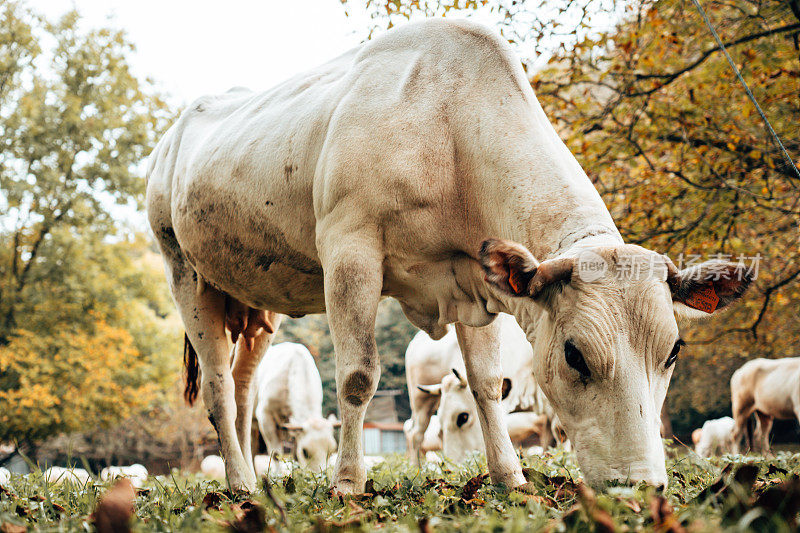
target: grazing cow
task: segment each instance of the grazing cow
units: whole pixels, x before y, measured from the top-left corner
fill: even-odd
[[[497,313],[513,314],[533,345],[534,373],[572,440],[586,481],[595,486],[609,480],[667,482],[658,418],[680,344],[674,309],[704,316],[726,307],[741,295],[751,279],[741,265],[714,260],[680,271],[663,254],[625,243],[596,189],[545,116],[509,43],[494,31],[469,22],[434,19],[398,27],[317,68],[260,93],[239,89],[193,102],[152,152],[147,172],[147,217],[163,256],[170,288],[187,332],[185,356],[191,370],[199,362],[202,396],[219,436],[231,487],[254,490],[255,476],[249,456],[251,375],[280,323],[276,312],[292,316],[327,312],[336,358],[336,381],[343,430],[332,484],[338,493],[362,492],[366,481],[361,430],[367,406],[378,385],[381,369],[373,330],[380,298],[396,297],[409,320],[436,340],[454,323],[487,446],[488,469],[494,483],[515,487],[526,483],[503,419]],[[250,310],[269,310],[238,338],[235,365],[230,369],[225,329],[229,309],[250,321]]]
[[[322,405],[323,395],[321,379],[313,357],[306,347],[300,344],[287,342],[276,345],[270,348],[256,370],[256,401],[255,414],[262,437],[267,445],[268,453],[280,453],[284,441],[292,439],[296,443],[294,448],[296,459],[300,465],[319,472],[325,470],[329,456],[336,451],[334,429],[338,424],[334,417],[326,419],[322,415]]]
[[[439,406],[442,380],[455,369],[465,376],[464,362],[455,331],[451,329],[442,339],[434,340],[424,331],[417,333],[407,347],[405,362],[407,385],[412,413],[410,430],[406,432],[408,456],[417,464],[420,455],[420,446],[429,422]],[[533,361],[531,345],[512,316],[502,314],[498,317],[501,338],[500,353],[503,380],[501,388],[501,397],[504,411],[529,410],[541,412],[546,401],[533,376]]]
[[[695,447],[696,448],[700,441],[702,437],[702,428],[698,428],[693,431],[691,435],[692,441]]]
[[[136,488],[141,488],[147,480],[148,472],[146,468],[140,464],[135,464],[128,466],[110,466],[102,469],[100,476],[102,481],[109,481],[118,478],[127,478],[131,480],[132,485]]]
[[[477,409],[473,396],[466,380],[454,368],[451,374],[445,376],[440,384],[428,387],[420,386],[431,394],[441,398],[436,417],[440,420],[444,456],[453,461],[460,462],[466,459],[471,452],[484,451],[484,440],[478,420]],[[536,434],[544,447],[548,446],[553,438],[547,415],[540,411],[521,411],[504,414],[504,421],[513,445],[520,445],[531,435]]]
[[[733,452],[733,442],[734,420],[730,417],[725,417],[718,419],[706,421],[700,430],[695,447],[696,453],[702,457],[710,457],[713,455],[720,455]]]
[[[46,470],[43,474],[45,481],[51,484],[59,485],[63,483],[71,483],[78,486],[84,486],[92,481],[92,477],[84,468],[67,468],[56,466],[52,466]]]
[[[748,420],[754,412],[757,416],[756,442],[752,443],[754,450],[766,453],[770,450],[769,437],[774,419],[796,419],[800,422],[800,357],[793,358],[771,359],[758,358],[748,361],[733,374],[731,381],[732,412],[735,423],[733,438],[734,451],[739,453],[741,441],[747,430]]]
[[[419,447],[419,452],[426,455],[430,452],[440,451],[443,447],[441,434],[442,430],[438,415],[432,415],[427,428],[425,429],[422,441]],[[406,439],[408,452],[412,452],[414,429],[414,421],[413,418],[405,421],[403,425],[403,429]],[[418,460],[417,453],[410,453],[409,456],[414,460]]]

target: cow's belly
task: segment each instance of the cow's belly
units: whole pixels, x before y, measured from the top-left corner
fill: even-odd
[[[794,418],[793,391],[793,386],[797,386],[797,379],[790,379],[797,374],[788,369],[778,369],[769,373],[760,384],[757,390],[756,405],[756,409],[774,417],[783,419]]]
[[[316,253],[313,214],[310,204],[304,206],[302,202],[283,202],[279,195],[245,193],[237,190],[212,190],[208,187],[196,186],[188,189],[187,199],[178,199],[173,210],[173,224],[177,239],[188,260],[202,278],[214,286],[249,306],[294,316],[324,311],[324,300],[322,268]]]

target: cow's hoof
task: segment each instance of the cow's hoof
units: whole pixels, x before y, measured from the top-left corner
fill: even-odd
[[[237,480],[231,479],[229,484],[230,492],[234,494],[241,493],[249,494],[255,492],[256,488],[256,479],[239,479]]]
[[[364,483],[359,484],[350,480],[338,480],[340,481],[335,481],[330,491],[331,495],[337,497],[345,496],[346,495],[359,494],[364,492]]]

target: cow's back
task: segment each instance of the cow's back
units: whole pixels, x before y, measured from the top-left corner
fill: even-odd
[[[326,218],[348,217],[360,227],[374,225],[383,236],[385,294],[397,297],[412,312],[416,324],[432,328],[441,307],[436,300],[456,289],[441,279],[452,275],[448,260],[458,254],[473,253],[482,238],[497,231],[491,198],[498,193],[469,182],[478,162],[497,173],[485,151],[495,152],[511,127],[517,140],[527,146],[537,141],[524,133],[538,107],[518,61],[501,37],[479,26],[461,22],[429,21],[396,29],[320,67],[296,77],[263,94],[240,91],[199,100],[187,109],[153,153],[148,188],[148,210],[155,235],[173,235],[186,259],[203,279],[249,306],[294,315],[325,311],[321,264],[317,244]],[[525,153],[507,144],[502,149],[518,154]],[[561,143],[553,131],[546,143]],[[466,195],[479,190],[487,199]],[[490,180],[491,188],[505,185]]]
[[[287,342],[271,346],[262,359],[256,372],[257,400],[257,409],[271,412],[274,416],[287,422],[300,423],[312,417],[322,418],[322,388],[321,379],[313,357],[306,347],[301,344]]]
[[[755,409],[782,418],[791,418],[795,416],[795,404],[800,404],[800,358],[790,358],[772,359],[758,358],[747,362],[735,372],[731,379],[732,394],[740,399],[751,398]]]

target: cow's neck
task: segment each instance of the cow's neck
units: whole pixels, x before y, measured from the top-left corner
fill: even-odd
[[[548,169],[547,171],[525,174],[509,172],[502,187],[493,187],[484,181],[482,190],[490,189],[499,201],[493,204],[507,207],[490,218],[486,213],[484,219],[493,221],[485,227],[484,237],[497,237],[516,241],[526,246],[539,261],[562,257],[575,257],[588,248],[619,245],[624,242],[607,208],[594,187],[575,159],[554,133],[545,131],[541,134],[555,137],[548,154],[539,154],[525,163],[528,167]],[[503,295],[492,289],[483,281],[483,272],[476,260],[470,265],[472,286],[480,293],[477,301],[485,302],[485,309],[490,313],[504,312],[515,316],[519,324],[523,326],[529,339],[533,339],[542,308],[538,306],[522,305],[522,299]]]

